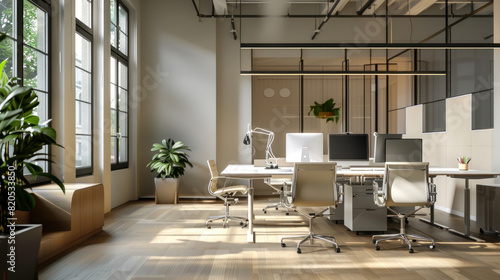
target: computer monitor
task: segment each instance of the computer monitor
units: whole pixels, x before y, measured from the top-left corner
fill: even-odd
[[[386,152],[385,156],[386,158],[386,162],[422,162],[422,139],[386,139],[385,144]]]
[[[323,162],[323,133],[286,133],[286,162]]]
[[[369,161],[369,145],[368,134],[329,134],[328,141],[328,155],[329,161]]]
[[[385,158],[386,150],[386,139],[402,139],[402,134],[376,134],[375,136],[374,151],[374,162],[377,163],[383,163],[387,160]]]

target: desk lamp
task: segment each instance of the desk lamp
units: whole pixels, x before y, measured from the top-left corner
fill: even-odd
[[[272,151],[272,143],[274,140],[274,133],[271,131],[264,129],[258,127],[252,130],[250,124],[248,126],[248,130],[244,138],[243,143],[246,145],[250,145],[251,141],[252,133],[267,135],[268,137],[266,148],[265,163],[269,166],[265,168],[268,169],[278,169],[278,165],[277,162],[274,164],[269,162],[269,158],[271,158],[277,160]]]

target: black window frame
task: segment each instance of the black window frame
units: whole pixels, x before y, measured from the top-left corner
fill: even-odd
[[[75,27],[75,37],[77,33],[78,34],[89,41],[91,44],[91,62],[90,91],[91,101],[90,103],[91,107],[90,114],[91,118],[90,125],[90,135],[82,134],[75,134],[75,136],[78,135],[90,136],[91,143],[90,144],[91,149],[90,166],[80,167],[76,167],[76,160],[75,163],[75,174],[77,178],[87,176],[93,175],[94,161],[94,134],[93,136],[94,118],[93,116],[94,112],[94,81],[93,77],[94,71],[94,52],[93,31],[92,33],[94,19],[93,10],[93,1],[89,1],[91,2],[91,22],[92,28],[88,27],[85,23],[81,22],[79,19],[75,17],[76,26]],[[75,161],[76,159],[76,139],[75,137]],[[76,101],[81,102],[83,101],[77,100],[75,94],[75,107],[76,105]],[[76,88],[76,79],[75,81],[75,90]],[[75,128],[76,126],[76,118],[75,120]],[[75,70],[76,68],[76,60],[75,63]]]
[[[130,129],[129,131],[130,124],[129,117],[130,113],[129,98],[130,85],[129,78],[129,72],[130,36],[130,15],[129,10],[123,2],[119,0],[110,0],[115,2],[116,34],[116,47],[110,43],[111,55],[116,61],[115,76],[116,80],[116,92],[109,94],[115,94],[116,109],[110,109],[116,111],[115,126],[118,133],[119,124],[119,113],[126,113],[127,117],[127,129],[126,127],[127,135],[127,142],[126,146],[127,160],[122,162],[119,161],[120,146],[119,141],[116,141],[115,149],[116,161],[115,163],[111,163],[111,171],[116,170],[125,169],[129,167],[130,156],[129,152],[130,142]],[[127,67],[127,111],[119,111],[119,100],[118,96],[119,86],[119,63],[121,63]],[[118,49],[119,43],[120,26],[119,17],[119,9],[121,6],[127,13],[127,27],[128,31],[127,38],[127,55]],[[111,136],[111,140],[118,140],[118,136]],[[110,17],[110,22],[112,23]]]
[[[13,61],[13,70],[16,70],[15,76],[18,77],[18,84],[24,87],[24,47],[33,48],[32,46],[27,45],[24,41],[24,0],[16,0],[14,5],[15,9],[15,18],[12,22],[16,24],[16,31],[15,29],[16,38],[7,35],[8,39],[12,40],[15,44],[15,61]],[[52,119],[51,93],[52,85],[52,67],[51,60],[52,56],[51,47],[51,33],[52,19],[51,0],[26,0],[41,10],[46,13],[46,24],[45,33],[47,44],[47,50],[43,54],[47,56],[47,87],[46,92],[34,88],[33,90],[46,94],[47,99],[47,118]],[[34,185],[44,184],[50,182],[51,180],[41,176],[37,176],[36,180],[32,175],[27,175],[26,177],[28,181]],[[47,172],[52,173],[52,167],[49,162],[47,164]],[[47,151],[50,156],[52,151],[52,147],[49,146]]]

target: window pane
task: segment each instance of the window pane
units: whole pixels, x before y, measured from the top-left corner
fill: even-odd
[[[128,67],[121,63],[119,63],[119,86],[125,89],[129,88],[128,87]]]
[[[115,85],[117,84],[116,77],[116,67],[117,69],[116,59],[113,57],[111,57],[110,64],[110,77],[111,83],[115,84]]]
[[[15,41],[14,41],[9,38],[6,39],[0,43],[0,58],[1,62],[6,59],[7,59],[6,65],[4,66],[4,70],[5,72],[8,76],[10,78],[17,74],[13,66],[17,65],[16,64],[16,54]]]
[[[119,141],[119,162],[124,162],[128,161],[128,155],[127,146],[128,138],[120,138]]]
[[[119,93],[119,108],[117,108],[121,111],[127,112],[128,110],[128,93],[127,91],[120,88]]]
[[[119,44],[118,48],[123,54],[128,55],[128,36],[127,36],[122,32],[120,30],[119,35]]]
[[[120,32],[121,30],[124,34],[128,34],[128,14],[126,10],[120,5],[119,6],[119,22]]]
[[[10,0],[2,0],[0,6],[0,31],[9,35],[15,38],[16,37],[16,33],[13,29],[15,25],[14,24],[13,20],[14,16],[13,14],[14,8],[13,9],[14,1]],[[1,56],[2,58],[5,56]]]
[[[128,114],[119,112],[118,114],[119,118],[118,128],[121,136],[124,137],[128,136],[127,127],[127,122]]]
[[[92,151],[91,146],[91,136],[88,136],[76,135],[76,148],[75,159],[76,167],[90,167],[91,165],[91,155]]]
[[[48,120],[48,94],[40,92],[37,91],[36,94],[37,94],[39,103],[40,103],[35,110],[36,115],[40,118],[40,122],[44,122],[44,121]]]
[[[446,131],[446,100],[436,101],[437,102],[428,103],[423,105],[423,132],[433,132]]]
[[[112,46],[117,47],[117,41],[116,43],[117,39],[116,41],[117,36],[116,31],[116,26],[113,24],[111,24],[110,27],[110,41]]]
[[[486,129],[493,128],[494,108],[493,91],[487,91],[483,92],[477,93],[472,94],[472,130],[482,129]]]
[[[493,88],[493,50],[451,50],[451,65],[450,69],[451,75],[451,96],[455,96],[487,90]]]
[[[402,109],[391,111],[388,112],[389,124],[389,133],[396,134],[403,134],[407,131],[405,131],[406,125],[406,108]]]
[[[76,32],[75,39],[75,48],[76,62],[76,66],[88,71],[91,72],[91,59],[92,55],[91,48],[91,42],[77,33]]]
[[[48,90],[47,86],[48,76],[47,78],[48,73],[47,62],[47,56],[35,50],[28,47],[24,47],[23,56],[23,65],[24,85],[45,91]]]
[[[116,136],[116,130],[117,132],[116,125],[116,110],[111,110],[110,120],[110,124],[111,132],[110,132],[112,136]]]
[[[85,72],[80,69],[76,68],[75,83],[76,81],[76,99],[83,101],[90,102],[92,101],[91,90],[91,76],[89,73]]]
[[[115,85],[111,84],[110,87],[110,104],[112,109],[117,109],[116,106],[117,105],[116,101],[116,97],[117,93],[116,94],[117,88]]]
[[[116,149],[117,141],[116,137],[111,137],[111,163],[117,163]]]
[[[111,0],[110,3],[110,14],[111,22],[115,24],[116,26],[116,0]]]
[[[46,33],[46,13],[28,1],[24,0],[23,21],[23,27],[24,43],[44,52],[46,52],[47,48]]]
[[[79,102],[81,101],[76,101],[76,134],[91,134],[91,120],[92,122],[91,113],[91,105],[87,103]]]
[[[88,27],[92,29],[92,4],[91,0],[75,0],[75,15],[77,19],[78,19]]]

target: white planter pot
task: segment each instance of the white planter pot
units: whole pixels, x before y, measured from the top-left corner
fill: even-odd
[[[155,178],[155,204],[177,204],[178,197],[178,193],[179,179],[168,178],[162,179],[164,178]]]
[[[24,224],[22,225],[16,225],[15,238],[9,242],[9,229],[7,230],[6,235],[0,235],[0,252],[1,256],[0,273],[3,275],[6,270],[7,272],[7,279],[12,280],[21,279],[19,280],[32,279],[37,279],[37,268],[38,256],[42,233],[42,225],[38,224]],[[11,267],[15,264],[15,268]],[[15,269],[15,272],[10,271]]]

